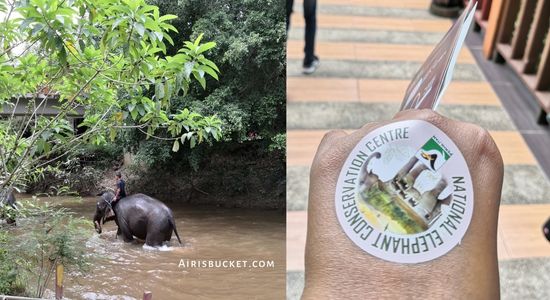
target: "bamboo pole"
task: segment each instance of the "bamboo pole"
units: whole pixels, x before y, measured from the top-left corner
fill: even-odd
[[[55,295],[55,299],[58,300],[63,298],[63,277],[64,269],[62,264],[57,264],[56,269],[56,276]]]

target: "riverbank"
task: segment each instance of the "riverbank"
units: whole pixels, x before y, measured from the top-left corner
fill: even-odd
[[[234,145],[223,150],[217,149],[203,155],[199,168],[195,170],[190,166],[188,154],[182,154],[165,162],[149,166],[141,160],[139,155],[123,154],[123,150],[114,146],[89,150],[69,159],[54,173],[46,172],[42,178],[29,186],[27,192],[34,194],[63,195],[70,193],[86,196],[93,196],[106,189],[113,189],[115,185],[115,172],[121,172],[126,183],[127,194],[144,193],[167,203],[172,203],[233,208],[245,208],[286,210],[286,169],[284,157],[279,153],[264,151],[257,141]]]

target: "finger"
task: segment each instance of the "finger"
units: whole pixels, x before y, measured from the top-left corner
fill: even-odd
[[[350,134],[346,139],[347,148],[349,148],[349,152],[359,143],[361,139],[363,139],[366,135],[372,131],[377,128],[385,125],[391,122],[392,121],[385,121],[383,122],[374,122],[368,123],[363,126],[359,129]]]
[[[330,143],[332,140],[337,139],[344,137],[348,135],[344,130],[331,130],[324,135],[322,141],[321,140],[321,145],[324,143]]]
[[[452,123],[456,121],[444,117],[438,113],[430,109],[426,109],[418,110],[414,109],[412,110],[408,110],[400,111],[393,117],[393,121],[410,120],[416,119],[419,120],[423,120],[429,122],[437,127],[442,128],[440,127],[450,122]]]
[[[318,152],[323,151],[333,145],[340,139],[347,136],[348,134],[343,130],[331,130],[324,135],[318,147],[317,153]]]
[[[341,167],[344,161],[352,150],[363,137],[370,131],[378,125],[378,123],[369,123],[351,134],[347,134],[344,130],[338,130],[332,131],[326,134],[321,142],[316,154],[312,165],[311,174],[318,176],[327,176],[332,177]]]

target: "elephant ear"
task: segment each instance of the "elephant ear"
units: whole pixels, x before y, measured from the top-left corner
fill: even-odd
[[[107,207],[105,214],[103,218],[102,223],[105,224],[106,222],[113,221],[115,219],[115,215],[113,211],[110,207]]]

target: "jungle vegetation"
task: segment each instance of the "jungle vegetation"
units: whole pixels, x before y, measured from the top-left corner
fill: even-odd
[[[0,106],[2,114],[0,121],[0,190],[25,189],[52,174],[84,170],[73,161],[83,156],[103,155],[110,158],[119,156],[122,150],[132,152],[148,166],[177,166],[172,162],[180,162],[181,166],[197,171],[212,153],[241,151],[248,148],[276,162],[280,172],[284,173],[285,123],[284,5],[279,1],[178,1],[160,2],[136,0],[0,0]],[[57,207],[44,207],[31,201],[21,207],[17,217],[27,220],[17,226],[31,225],[23,238],[11,234],[23,227],[0,231],[0,262],[1,268],[0,293],[42,296],[56,264],[61,261],[67,267],[85,267],[82,230],[91,232],[90,224]],[[81,113],[82,121],[75,129],[69,119]],[[48,108],[55,108],[47,114],[42,113]]]

